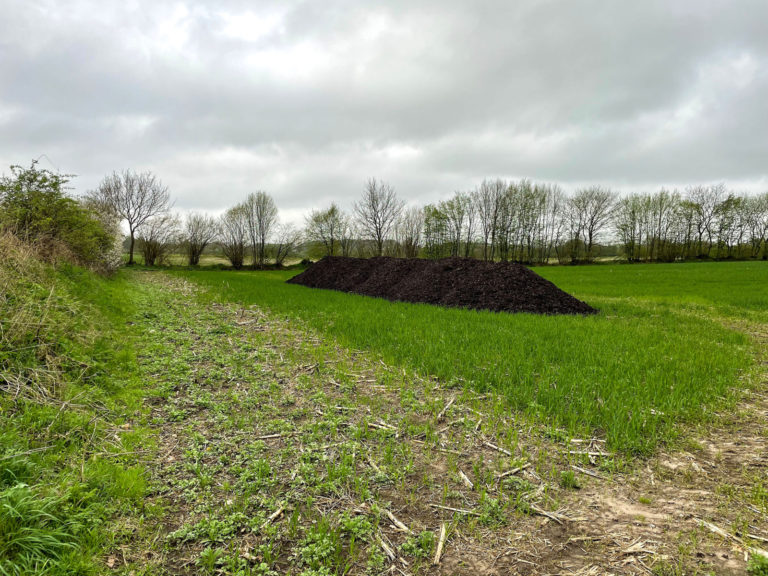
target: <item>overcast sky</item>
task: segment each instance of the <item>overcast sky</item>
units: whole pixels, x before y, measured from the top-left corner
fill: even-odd
[[[76,193],[93,188],[108,171],[128,169],[155,171],[170,188],[180,209],[218,212],[259,188],[272,194],[286,219],[300,221],[302,213],[336,201],[347,208],[360,195],[364,181],[371,176],[385,179],[410,203],[430,202],[476,185],[485,177],[528,178],[559,183],[567,190],[597,182],[623,191],[723,181],[737,190],[768,190],[768,0],[387,1],[164,2],[139,0],[116,2],[0,0],[0,170],[45,154],[40,164],[76,174]]]

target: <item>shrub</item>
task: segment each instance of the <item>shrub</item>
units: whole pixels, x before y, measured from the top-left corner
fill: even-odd
[[[18,166],[11,166],[11,176],[0,177],[0,229],[14,234],[22,240],[36,246],[42,257],[51,262],[62,259],[97,269],[108,270],[113,269],[120,263],[116,245],[119,232],[117,224],[112,218],[99,212],[90,204],[81,202],[67,195],[67,184],[72,176],[56,174],[44,169],[38,169],[34,160],[28,169]]]

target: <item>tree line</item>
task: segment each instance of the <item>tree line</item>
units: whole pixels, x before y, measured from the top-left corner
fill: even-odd
[[[57,239],[83,262],[115,262],[114,237],[120,234],[116,223],[122,220],[127,230],[128,263],[133,265],[137,249],[147,266],[165,263],[171,253],[183,252],[189,265],[198,265],[206,249],[225,257],[234,268],[280,266],[290,257],[317,258],[328,255],[368,257],[383,255],[410,258],[470,257],[492,261],[512,261],[528,264],[592,262],[608,250],[633,262],[677,261],[695,259],[768,259],[768,192],[757,195],[736,194],[722,184],[622,195],[601,186],[584,187],[568,195],[558,185],[521,180],[485,179],[473,190],[455,192],[451,198],[423,206],[407,206],[389,183],[373,178],[367,181],[358,200],[348,212],[335,204],[309,212],[302,228],[281,221],[274,198],[264,191],[255,191],[217,217],[203,213],[174,214],[170,191],[152,172],[114,172],[104,178],[96,189],[77,200],[64,193],[70,178],[39,169],[34,161],[29,169],[13,166],[11,175],[0,180],[0,226],[49,243]]]
[[[389,255],[403,257],[471,257],[494,261],[512,261],[528,264],[593,262],[607,245],[617,246],[628,261],[672,261],[709,258],[768,258],[768,193],[754,196],[734,194],[721,184],[689,187],[683,192],[663,189],[654,193],[635,193],[623,196],[605,187],[593,186],[580,189],[568,196],[555,184],[485,179],[475,190],[457,192],[449,199],[421,207],[405,207],[388,184],[371,180],[367,183],[361,199],[348,215],[333,203],[328,209],[312,211],[306,219],[305,238],[322,255]]]
[[[136,242],[147,265],[162,263],[171,251],[183,249],[190,265],[197,265],[204,250],[213,245],[237,270],[249,263],[254,267],[281,266],[289,256],[318,257],[333,255],[366,257],[383,255],[410,258],[472,257],[490,261],[510,261],[528,264],[593,262],[608,245],[618,247],[622,256],[632,262],[674,261],[709,258],[768,258],[768,193],[752,196],[735,194],[722,184],[689,187],[683,191],[662,189],[657,192],[622,195],[602,186],[583,187],[568,195],[556,184],[486,179],[472,191],[459,191],[446,200],[423,206],[406,206],[389,183],[373,178],[365,183],[361,196],[348,213],[334,203],[326,208],[313,210],[306,216],[303,230],[280,221],[274,199],[264,191],[253,192],[218,218],[193,212],[182,219],[172,215],[168,190],[151,174],[126,172],[109,175],[89,198],[126,222],[129,230],[129,263],[133,263],[133,247]]]

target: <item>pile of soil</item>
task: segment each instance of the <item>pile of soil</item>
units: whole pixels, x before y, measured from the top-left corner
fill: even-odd
[[[366,259],[327,256],[287,282],[314,288],[329,289],[399,301],[434,304],[440,306],[510,312],[523,312],[543,314],[590,314],[598,312],[594,308],[559,289],[552,283],[525,267],[515,263],[494,263],[472,259],[450,258],[438,260],[408,259],[382,257]]]

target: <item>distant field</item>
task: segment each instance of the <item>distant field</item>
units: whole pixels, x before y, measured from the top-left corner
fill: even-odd
[[[232,265],[229,260],[220,254],[206,252],[201,256],[199,266],[203,268],[205,267],[220,266],[228,267]],[[164,264],[172,266],[188,266],[188,256],[183,253],[172,253],[166,257]],[[298,264],[301,260],[300,258],[289,258],[284,262],[284,266],[289,266]],[[137,252],[134,257],[135,260],[138,265],[144,265],[144,260],[141,254]],[[252,259],[246,258],[245,266],[250,266]],[[125,253],[123,260],[127,263],[129,254]]]
[[[297,271],[275,272],[186,271],[177,273],[211,288],[221,299],[263,306],[285,316],[292,317],[348,347],[377,351],[385,361],[403,365],[443,379],[462,381],[480,390],[494,388],[507,396],[513,407],[575,435],[594,433],[606,436],[611,447],[630,453],[649,454],[660,443],[675,437],[676,423],[702,421],[710,410],[727,402],[729,391],[754,362],[754,345],[742,326],[768,323],[768,262],[717,263],[536,268],[541,275],[602,311],[595,317],[549,317],[443,309],[426,305],[395,303],[365,297],[284,284]]]

